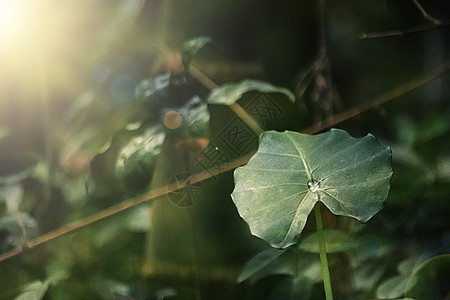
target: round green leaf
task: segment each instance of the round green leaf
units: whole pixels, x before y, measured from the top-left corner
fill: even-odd
[[[240,215],[248,223],[252,233],[265,240],[274,247],[284,248],[299,242],[299,236],[305,225],[308,216],[317,202],[321,201],[333,214],[352,217],[362,222],[366,222],[381,209],[388,194],[392,171],[390,162],[391,154],[389,147],[381,146],[375,137],[370,134],[362,138],[353,138],[343,130],[333,129],[331,131],[317,135],[306,135],[288,131],[281,133],[273,131],[265,132],[260,138],[259,149],[247,165],[236,169],[234,176],[236,185],[232,197]]]

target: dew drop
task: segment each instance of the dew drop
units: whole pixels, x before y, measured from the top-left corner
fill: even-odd
[[[314,193],[318,191],[320,183],[320,181],[317,181],[313,179],[309,179],[311,180],[308,180],[307,184],[308,188],[311,192],[315,192]]]

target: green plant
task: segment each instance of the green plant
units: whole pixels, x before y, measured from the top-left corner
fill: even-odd
[[[258,49],[256,64],[234,59],[195,61],[194,56],[212,40],[204,37],[191,40],[181,47],[181,58],[158,40],[154,46],[144,37],[135,46],[139,53],[119,53],[135,60],[117,56],[98,61],[92,73],[93,85],[60,116],[59,92],[47,88],[46,80],[54,80],[43,65],[38,75],[44,113],[40,115],[26,105],[31,114],[17,114],[15,92],[0,95],[1,112],[15,116],[0,126],[0,299],[97,299],[306,299],[323,299],[322,280],[327,298],[352,299],[394,299],[402,296],[417,299],[441,299],[447,292],[449,270],[448,205],[450,170],[448,106],[436,108],[427,104],[427,116],[413,94],[407,105],[386,103],[443,75],[450,70],[448,63],[400,85],[420,64],[402,65],[403,59],[380,57],[373,53],[386,53],[390,42],[375,45],[371,40],[354,44],[355,34],[374,26],[356,26],[355,15],[374,16],[373,5],[352,4],[364,9],[343,9],[345,2],[329,3],[331,33],[339,42],[329,49],[325,38],[327,34],[323,1],[319,1],[320,27],[318,56],[294,78],[291,72],[299,71],[296,59],[310,59],[301,52],[313,47],[311,41],[302,42],[299,50],[293,43],[283,44],[291,34],[304,39],[311,27],[292,24],[279,26],[277,17],[266,19],[272,32],[259,32],[266,42],[244,41],[246,34],[231,34],[238,49]],[[313,136],[302,135],[298,132],[315,134],[337,124],[354,136],[371,131],[392,147],[395,175],[386,208],[365,226],[355,220],[365,222],[380,210],[388,193],[391,172],[389,150],[379,145],[372,135],[356,140],[340,129]],[[235,1],[243,10],[246,5],[252,6],[245,18],[230,15],[239,33],[252,30],[238,20],[260,18],[260,4]],[[262,134],[259,150],[248,165],[237,170],[234,198],[239,211],[254,233],[274,247],[251,235],[247,225],[237,212],[230,195],[234,186],[232,171],[245,163],[258,150],[258,137]],[[44,121],[45,130],[29,130],[31,116]],[[358,101],[391,85],[396,87],[368,101]],[[437,95],[445,95],[446,89],[441,87],[425,96],[437,102]],[[26,80],[12,75],[18,90],[27,90]],[[188,16],[181,3],[165,0],[184,16]],[[222,15],[228,4],[210,4]],[[416,59],[418,53],[409,46],[407,53]],[[220,76],[214,76],[214,70],[226,71]],[[371,44],[369,53],[360,45]],[[271,51],[271,63],[263,56]],[[121,68],[132,72],[124,77]],[[358,64],[364,76],[358,78]],[[173,46],[178,42],[161,39]],[[259,169],[250,170],[257,160]],[[305,5],[297,0],[289,5]],[[279,155],[267,155],[275,149]],[[380,36],[367,34],[364,39]],[[41,137],[46,142],[34,144]]]
[[[351,138],[345,131],[334,129],[329,132],[313,136],[305,135],[293,132],[266,132],[260,138],[259,149],[246,166],[236,169],[234,177],[236,185],[232,197],[240,215],[249,225],[252,233],[268,242],[273,247],[283,249],[301,243],[300,236],[313,208],[318,233],[314,238],[318,243],[326,300],[333,299],[327,256],[327,245],[338,233],[332,230],[327,234],[323,227],[320,203],[324,204],[333,214],[355,218],[361,222],[366,222],[381,209],[388,194],[392,171],[390,161],[391,153],[389,148],[381,146],[373,135],[369,135],[360,139]],[[257,266],[251,265],[244,273],[261,271]],[[268,257],[272,260],[278,257]]]

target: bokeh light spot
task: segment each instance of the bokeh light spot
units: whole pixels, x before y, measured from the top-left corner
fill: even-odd
[[[177,112],[172,110],[173,111],[168,111],[164,116],[163,122],[164,120],[164,125],[169,129],[177,129],[182,123],[182,116],[181,114]]]
[[[121,109],[129,105],[136,99],[136,91],[138,84],[141,79],[141,73],[136,64],[126,57],[114,55],[116,56],[107,56],[98,61],[91,70],[89,77],[90,87],[93,93],[95,101],[102,106],[111,109]]]
[[[133,100],[135,98],[136,94],[136,90],[137,84],[136,80],[132,77],[128,75],[120,75],[113,80],[111,84],[111,93],[114,98],[119,102],[129,102]]]
[[[99,83],[103,83],[107,81],[110,78],[111,72],[110,68],[108,66],[101,64],[97,64],[92,71],[91,75],[93,80]]]

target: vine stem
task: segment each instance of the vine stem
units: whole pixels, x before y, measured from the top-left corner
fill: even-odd
[[[319,202],[317,203],[314,209],[315,213],[316,225],[318,237],[319,249],[320,257],[322,272],[324,287],[326,300],[333,300],[333,296],[331,282],[329,269],[327,255],[326,250],[325,239],[323,229],[322,219]]]

